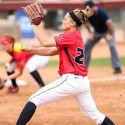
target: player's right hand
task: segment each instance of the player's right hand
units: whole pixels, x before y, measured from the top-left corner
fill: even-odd
[[[95,34],[91,33],[89,35],[89,40],[93,40],[94,39],[94,35]]]

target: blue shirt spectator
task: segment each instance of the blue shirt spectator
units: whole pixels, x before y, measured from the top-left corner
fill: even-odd
[[[110,18],[107,13],[102,9],[104,8],[98,7],[95,13],[94,15],[93,13],[93,15],[89,17],[89,21],[94,28],[96,32],[100,33],[104,33],[108,31],[108,29],[106,23]]]
[[[114,29],[113,26],[111,18],[109,16],[106,11],[102,8],[97,6],[91,1],[88,1],[84,4],[87,6],[91,7],[92,11],[93,11],[93,15],[89,17],[89,24],[93,27],[94,31],[91,31],[91,29],[89,25],[87,25],[86,26],[90,34],[89,33],[89,37],[85,44],[86,50],[85,48],[85,53],[86,61],[85,59],[85,64],[88,68],[90,61],[91,57],[91,53],[92,49],[95,45],[97,43],[98,43],[101,38],[104,38],[107,42],[109,46],[111,54],[112,67],[114,68],[114,72],[115,74],[123,72],[121,71],[121,67],[119,59],[115,45]]]

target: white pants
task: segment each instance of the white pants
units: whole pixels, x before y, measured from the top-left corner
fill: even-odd
[[[45,56],[44,56],[35,55],[31,57],[26,64],[25,67],[28,71],[29,72],[33,72],[35,70],[44,66],[48,63],[49,59],[49,57]],[[14,70],[16,67],[16,62],[12,62],[11,64],[7,65],[7,71],[10,72],[14,71]]]
[[[35,55],[31,57],[26,64],[25,67],[29,72],[31,72],[46,65],[48,63],[49,59],[49,57],[47,56],[43,56]]]
[[[61,75],[63,76],[59,79],[53,82],[48,84],[42,88],[34,94],[29,98],[29,101],[34,103],[37,107],[41,105],[56,101],[60,99],[63,99],[64,97],[73,96],[77,102],[81,110],[84,114],[85,115],[96,122],[96,124],[100,125],[103,121],[105,117],[105,115],[99,112],[91,95],[90,88],[90,84],[87,76],[83,77],[84,76],[79,76],[72,74],[64,74],[66,75]]]

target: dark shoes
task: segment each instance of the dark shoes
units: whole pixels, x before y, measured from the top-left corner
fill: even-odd
[[[123,72],[122,71],[121,68],[115,68],[114,74],[118,74]]]
[[[19,91],[19,87],[17,86],[9,86],[6,92],[6,93],[10,94],[8,93],[18,93]]]

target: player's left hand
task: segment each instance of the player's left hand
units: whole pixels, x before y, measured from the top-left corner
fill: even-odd
[[[7,80],[4,78],[0,78],[0,89],[3,89]]]
[[[32,46],[27,44],[23,44],[23,48],[21,50],[26,52],[30,52],[30,51],[32,47]]]
[[[32,3],[34,4],[30,4],[25,7],[22,7],[24,12],[29,19],[31,23],[31,24],[38,25],[40,24],[44,17],[44,14],[42,6],[40,3]]]

